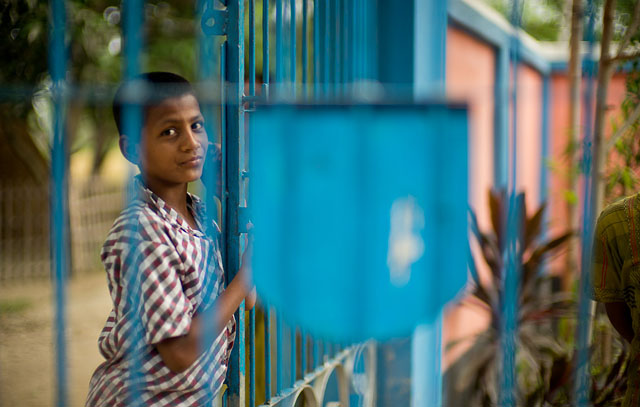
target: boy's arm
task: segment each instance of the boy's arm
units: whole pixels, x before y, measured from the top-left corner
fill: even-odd
[[[607,315],[611,323],[619,334],[628,342],[631,343],[635,335],[633,329],[631,313],[625,302],[611,302],[609,303],[605,303],[605,307]]]
[[[251,295],[250,280],[245,266],[243,266],[234,278],[216,300],[214,311],[195,315],[192,319],[188,334],[177,337],[167,338],[156,344],[156,348],[168,368],[176,374],[189,368],[198,358],[204,349],[210,346],[212,342],[202,343],[205,338],[204,332],[206,325],[213,326],[214,332],[218,333],[222,331],[244,299]],[[218,335],[208,335],[211,342]]]

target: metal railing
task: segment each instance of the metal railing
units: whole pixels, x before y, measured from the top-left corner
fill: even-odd
[[[225,35],[226,39],[220,46],[220,78],[225,100],[222,142],[226,159],[225,172],[227,196],[225,206],[226,269],[231,277],[237,269],[240,239],[233,231],[242,229],[241,214],[236,211],[247,203],[246,186],[250,179],[244,147],[247,142],[244,130],[245,114],[251,114],[261,102],[276,100],[322,99],[348,97],[358,82],[366,80],[368,68],[367,57],[372,37],[365,34],[370,2],[335,0],[262,0],[261,21],[256,21],[256,0],[227,2],[227,8],[217,9],[213,1],[203,2],[201,12],[204,19],[215,15],[226,20],[225,27],[210,26],[204,35]],[[248,313],[248,332],[244,332],[245,315],[241,308],[238,312],[240,346],[234,347],[228,381],[228,403],[233,406],[256,405],[256,364],[262,364],[264,372],[264,403],[271,405],[295,405],[296,400],[305,400],[308,405],[326,405],[330,401],[342,406],[349,405],[350,394],[355,392],[349,382],[355,377],[347,367],[357,362],[355,355],[364,355],[359,349],[363,346],[345,348],[337,344],[330,344],[312,337],[294,327],[286,327],[278,313],[267,306],[263,315],[265,359],[256,360],[255,309]],[[262,85],[256,91],[256,53],[262,56]],[[337,393],[330,396],[326,387],[333,374],[337,379]],[[245,352],[249,353],[248,388],[242,388],[246,373]],[[370,374],[368,381],[369,393],[373,391]],[[246,338],[247,345],[242,347],[242,338]],[[271,72],[275,72],[275,81],[271,80]],[[275,361],[275,378],[271,373]],[[211,71],[202,66],[200,71]]]
[[[217,94],[210,99],[223,101],[220,111],[203,112],[217,118],[218,136],[223,146],[225,195],[222,201],[225,269],[231,279],[239,269],[243,213],[241,209],[251,199],[246,194],[246,184],[251,179],[245,156],[245,117],[264,100],[301,98],[322,99],[346,97],[362,83],[378,78],[376,33],[371,28],[379,21],[377,3],[366,0],[262,0],[262,49],[258,49],[256,35],[256,2],[199,0],[195,16],[202,21],[203,31],[199,39],[199,80],[203,90],[212,83]],[[256,359],[256,311],[249,312],[246,319],[242,306],[236,315],[239,338],[232,354],[225,403],[232,406],[256,405],[256,367],[258,363],[264,367],[264,402],[273,405],[295,405],[297,399],[305,399],[308,404],[325,403],[326,389],[333,372],[341,385],[336,402],[346,403],[342,392],[363,388],[361,377],[346,372],[351,366],[360,364],[363,353],[372,354],[365,345],[345,348],[310,337],[305,333],[284,326],[276,311],[264,308],[264,361]],[[65,107],[69,96],[65,79],[66,65],[64,0],[51,0],[50,69],[54,107],[51,190],[51,235],[52,271],[56,284],[56,369],[58,405],[67,405],[65,335],[65,280],[69,265],[68,257],[67,150],[64,127]],[[124,1],[126,20],[124,24],[125,62],[125,78],[131,78],[141,71],[138,61],[141,49],[140,30],[142,22],[141,0]],[[580,373],[587,378],[586,346],[588,330],[581,328],[579,348],[581,352]],[[256,88],[256,52],[262,52],[262,82],[258,92]],[[511,368],[501,390],[511,394],[515,375]],[[583,294],[580,321],[588,326],[587,299]],[[583,405],[586,384],[581,382],[575,390]],[[504,96],[496,108],[508,114],[509,103]],[[245,38],[248,33],[248,75],[245,75]],[[495,154],[501,161],[516,160],[504,148],[505,154]],[[516,349],[507,345],[505,359],[512,360]],[[275,20],[275,41],[271,41],[271,15]],[[507,175],[507,165],[501,165],[496,173]],[[247,371],[244,363],[248,352],[248,385],[244,385]],[[375,357],[369,357],[367,369],[372,367]],[[270,66],[275,73],[275,81],[271,81]],[[245,77],[249,88],[245,94]],[[511,316],[518,310],[509,309]],[[507,69],[502,76],[509,77]],[[509,90],[500,88],[503,94]]]
[[[201,22],[198,38],[199,57],[197,89],[206,91],[202,106],[209,132],[221,143],[223,151],[222,244],[227,281],[231,280],[239,269],[243,242],[241,235],[246,220],[242,209],[247,203],[246,185],[249,180],[245,148],[245,116],[255,109],[258,103],[276,99],[321,99],[348,97],[357,83],[368,79],[370,71],[369,53],[373,37],[366,32],[371,15],[370,2],[363,0],[275,0],[262,2],[262,55],[262,85],[256,93],[256,2],[200,0],[193,16]],[[259,399],[269,405],[324,405],[347,406],[352,402],[362,405],[373,405],[375,355],[371,344],[345,345],[326,342],[294,327],[287,327],[276,311],[265,305],[262,324],[264,359],[256,359],[256,309],[250,310],[246,316],[243,306],[236,312],[237,338],[232,352],[222,404],[232,406],[255,406]],[[54,105],[51,186],[51,266],[55,284],[55,305],[56,399],[59,406],[68,405],[65,330],[66,281],[70,265],[69,252],[68,158],[65,125],[67,104],[73,90],[66,84],[67,56],[65,50],[66,17],[64,0],[52,0],[51,5],[49,61],[52,84],[51,91]],[[143,1],[132,0],[123,3],[123,80],[132,79],[141,72]],[[139,109],[124,109],[124,125],[130,135],[141,127]],[[256,365],[263,367],[265,381],[256,386]],[[136,355],[131,355],[133,379],[140,363]],[[248,33],[248,76],[245,72],[245,38]],[[271,30],[275,31],[275,50],[270,49]],[[264,397],[256,396],[256,387],[263,387]],[[276,81],[269,80],[272,66]],[[248,26],[245,22],[245,11],[248,7]],[[270,22],[275,13],[275,28]],[[134,398],[138,395],[135,388],[131,391]]]

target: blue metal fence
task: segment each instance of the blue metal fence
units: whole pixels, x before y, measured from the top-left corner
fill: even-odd
[[[206,90],[219,89],[219,94],[207,94],[201,109],[207,120],[208,132],[222,142],[223,154],[223,173],[222,222],[225,271],[229,282],[239,270],[244,228],[242,208],[246,206],[247,161],[245,157],[245,115],[251,112],[256,102],[268,100],[273,93],[277,98],[343,96],[348,94],[347,84],[364,78],[365,68],[346,76],[356,66],[365,67],[369,36],[362,35],[359,42],[349,33],[364,32],[367,26],[365,18],[346,18],[355,1],[303,1],[301,17],[297,12],[295,0],[262,0],[263,63],[261,92],[256,93],[256,0],[248,0],[248,76],[245,72],[245,0],[216,3],[212,0],[200,0],[194,13],[201,21],[202,32],[198,34],[200,58],[198,67],[199,87]],[[236,312],[237,338],[232,352],[223,404],[233,406],[256,405],[256,364],[264,364],[264,403],[271,405],[292,405],[299,399],[312,406],[333,401],[348,405],[351,374],[346,373],[344,363],[356,364],[355,356],[364,357],[361,346],[348,348],[310,337],[306,333],[285,325],[275,312],[267,306],[264,310],[264,360],[256,360],[256,311],[250,310],[247,321],[243,306]],[[51,245],[56,286],[57,406],[68,406],[65,341],[65,288],[68,269],[67,188],[68,167],[64,126],[66,100],[65,5],[63,0],[55,0],[52,5],[50,60],[54,102],[54,142],[52,152],[52,228]],[[124,79],[130,79],[141,73],[143,1],[133,0],[123,3]],[[123,110],[126,134],[138,135],[141,127],[141,108],[132,103]],[[276,15],[275,38],[275,61],[270,58],[270,16],[274,10]],[[133,381],[141,363],[135,354],[131,354]],[[141,403],[134,386],[130,400],[131,405]],[[328,382],[337,378],[336,395],[328,389]],[[270,87],[270,65],[275,65],[275,83]],[[276,353],[271,352],[275,319]],[[249,359],[248,386],[246,384],[246,351]],[[215,101],[221,101],[219,117],[215,113]],[[272,360],[276,360],[275,383],[272,377]],[[362,50],[359,54],[347,52],[348,46]],[[136,297],[132,294],[131,307],[137,308]],[[245,79],[248,79],[248,93],[245,95]],[[314,35],[307,35],[310,25]],[[301,39],[296,33],[301,27]]]
[[[386,2],[372,2],[365,0],[270,0],[262,0],[262,17],[262,87],[256,92],[256,0],[248,0],[249,74],[245,76],[245,2],[228,0],[223,5],[211,0],[200,0],[196,12],[205,27],[209,18],[216,20],[199,38],[200,59],[199,70],[200,83],[205,89],[207,83],[217,81],[219,94],[210,99],[223,101],[218,126],[224,154],[224,175],[223,220],[225,269],[230,280],[239,268],[243,228],[241,212],[247,201],[245,185],[250,175],[245,156],[245,114],[251,114],[254,103],[275,98],[307,98],[318,99],[353,96],[359,86],[369,80],[384,80],[387,74],[394,83],[399,71],[382,61],[394,44],[374,26],[389,16],[379,16]],[[332,371],[344,376],[343,364],[360,353],[361,349],[345,348],[309,336],[304,332],[285,326],[274,310],[264,309],[264,360],[255,360],[256,314],[251,310],[246,321],[242,307],[236,314],[238,325],[238,340],[234,348],[228,379],[227,404],[233,406],[256,405],[256,363],[264,366],[265,404],[289,403],[294,397],[322,398]],[[67,99],[64,0],[52,0],[51,5],[50,70],[55,111],[53,115],[51,237],[52,271],[56,284],[56,349],[57,405],[67,406],[65,334],[65,286],[69,265],[68,252],[67,191],[68,164],[66,159],[65,108]],[[516,160],[513,140],[511,153],[507,148],[508,122],[508,85],[500,81],[496,87],[496,185],[507,185],[509,159]],[[124,1],[125,79],[140,73],[142,2]],[[433,47],[439,66],[443,66],[444,56],[442,50],[446,25],[442,20],[442,13],[435,13],[440,33]],[[515,370],[511,363],[503,382],[504,404],[510,405]],[[498,50],[498,77],[505,81],[508,76],[508,46]],[[270,52],[270,16],[275,12],[275,61]],[[132,130],[140,127],[135,109],[129,109],[127,124]],[[512,361],[515,350],[509,341],[505,347],[504,360]],[[249,352],[249,387],[245,386],[245,352]],[[421,60],[424,67],[432,68],[436,65],[410,54],[410,61]],[[580,365],[581,378],[587,376],[586,361],[584,355]],[[583,405],[586,382],[576,389]],[[438,71],[428,80],[444,80],[443,72]],[[418,84],[418,80],[411,75],[410,79],[402,78],[399,82]],[[512,62],[520,57],[517,37]],[[515,327],[509,326],[504,329],[511,341]],[[580,339],[583,353],[586,333],[580,330]],[[592,218],[585,218],[586,239]],[[589,318],[582,304],[581,321]],[[270,66],[274,67],[275,81],[271,83]],[[275,380],[272,376],[272,364],[275,356]],[[248,93],[245,95],[245,77],[248,77]],[[451,7],[465,8],[456,1]],[[439,328],[431,336],[440,337]],[[511,131],[515,141],[515,123]],[[275,339],[275,355],[271,351]],[[219,66],[211,65],[216,58]],[[514,315],[513,309],[504,315]],[[512,106],[515,113],[515,94]],[[457,18],[465,18],[462,11]],[[589,205],[584,212],[590,214]]]

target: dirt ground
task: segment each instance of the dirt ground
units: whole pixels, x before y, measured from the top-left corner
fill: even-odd
[[[56,386],[54,353],[53,320],[54,310],[52,285],[46,280],[32,283],[8,284],[0,285],[0,407],[46,407],[55,405],[55,392]],[[111,307],[105,276],[101,271],[76,277],[70,280],[67,289],[67,365],[69,407],[83,406],[92,372],[102,360],[97,347],[97,338]]]

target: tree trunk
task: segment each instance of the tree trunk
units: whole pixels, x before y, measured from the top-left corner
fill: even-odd
[[[614,62],[611,57],[611,44],[613,37],[616,0],[606,0],[603,12],[603,30],[601,42],[601,51],[598,75],[595,112],[593,138],[593,156],[592,160],[593,188],[594,199],[593,212],[596,216],[601,212],[604,201],[605,181],[605,166],[607,154],[606,144],[604,138],[605,115],[607,110],[607,99],[608,89],[613,72]]]

